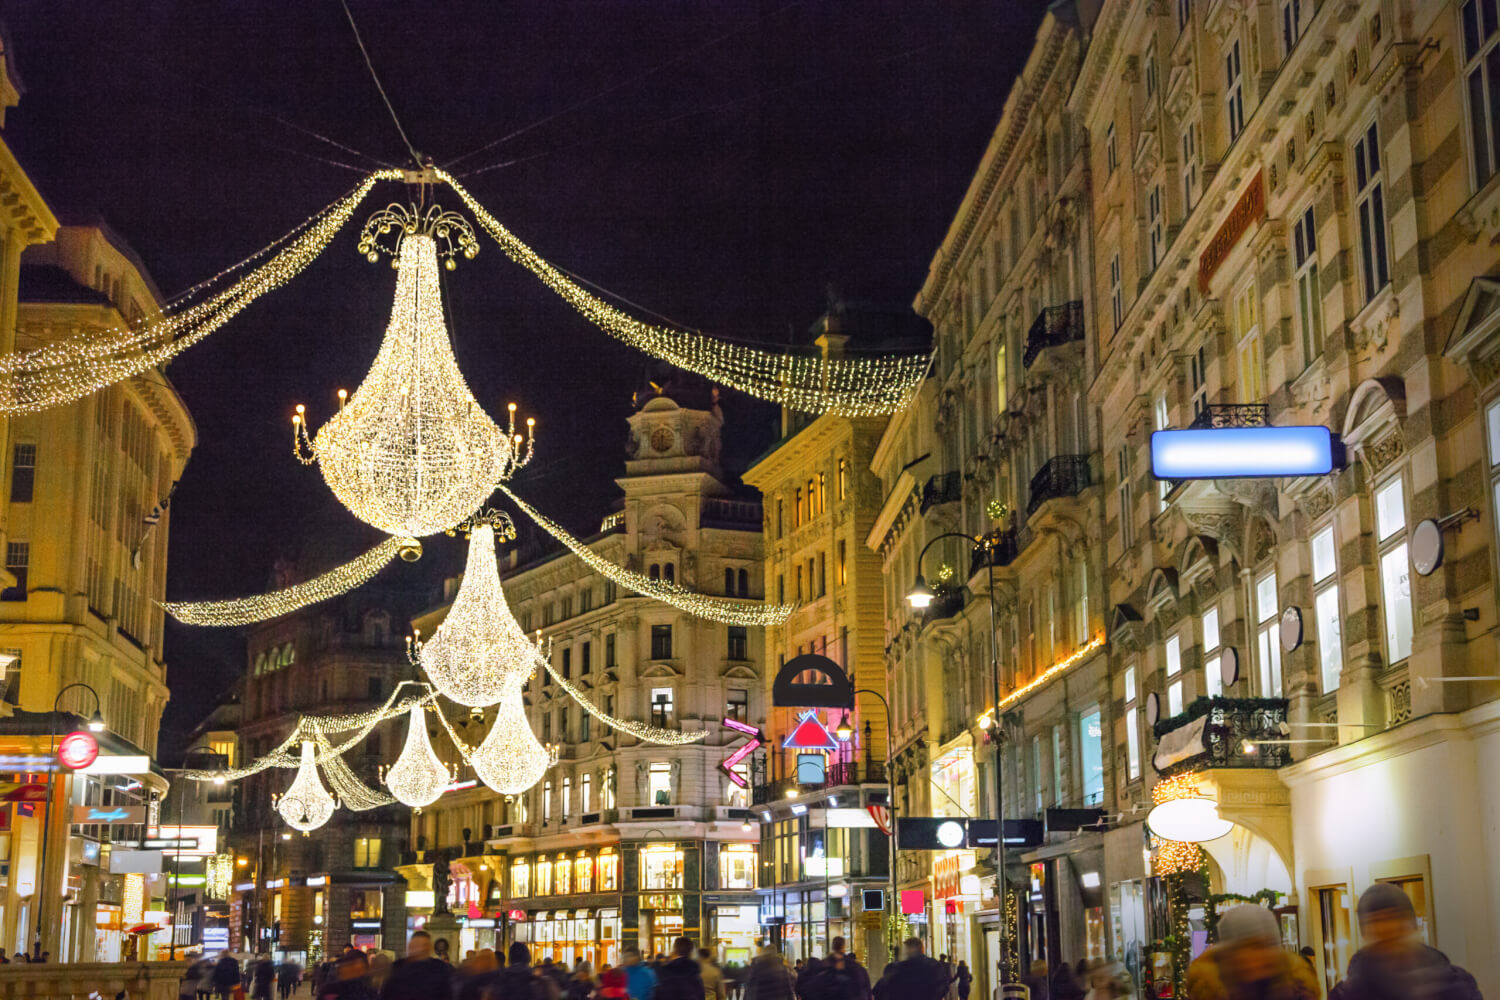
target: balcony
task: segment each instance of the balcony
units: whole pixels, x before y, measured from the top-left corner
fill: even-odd
[[[1210,404],[1195,416],[1187,429],[1201,429],[1243,427],[1263,427],[1269,425],[1268,405],[1264,404]]]
[[[1027,510],[1028,517],[1035,513],[1047,500],[1076,496],[1091,485],[1088,455],[1060,455],[1052,458],[1033,476],[1030,483]]]
[[[1081,343],[1084,339],[1084,313],[1082,300],[1074,300],[1061,305],[1046,307],[1038,315],[1028,331],[1023,356],[1023,366],[1029,370],[1044,349],[1064,346],[1070,343]]]
[[[1018,557],[1019,549],[1017,531],[1012,527],[990,534],[991,545],[976,547],[972,552],[969,578],[971,579],[988,566],[1003,567],[1008,566]]]
[[[787,797],[788,790],[803,793],[863,784],[884,784],[886,780],[884,764],[866,766],[858,762],[834,762],[826,768],[824,782],[801,784],[794,777],[786,777],[770,783],[756,785],[752,790],[752,804],[757,805],[772,803]]]
[[[965,593],[962,587],[953,587],[949,589],[938,589],[932,601],[922,613],[923,624],[950,618],[958,614],[963,608],[965,604]]]
[[[1198,698],[1179,715],[1158,721],[1154,730],[1158,742],[1153,763],[1163,776],[1189,771],[1217,768],[1277,769],[1292,761],[1281,727],[1286,722],[1288,701],[1284,699],[1238,698]]]
[[[922,515],[935,506],[960,501],[962,496],[962,483],[960,473],[953,471],[930,477],[922,489],[919,510]]]

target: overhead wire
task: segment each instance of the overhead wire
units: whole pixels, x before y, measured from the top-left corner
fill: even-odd
[[[319,140],[342,151],[364,158],[379,166],[389,168],[397,168],[395,164],[359,150],[317,131],[286,119],[279,114],[264,111],[255,108],[251,108],[252,113],[259,114],[271,119],[289,128]]]
[[[418,169],[422,166],[421,157],[411,142],[377,74],[346,0],[340,1],[373,82],[387,108],[399,134]]]

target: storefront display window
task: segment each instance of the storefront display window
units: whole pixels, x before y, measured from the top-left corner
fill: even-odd
[[[565,895],[572,893],[572,864],[568,859],[559,857],[554,864],[554,887],[556,894]]]
[[[600,964],[607,963],[615,966],[619,961],[619,923],[618,910],[611,908],[599,910],[599,920]]]
[[[585,855],[580,855],[574,862],[575,891],[581,893],[588,893],[593,891],[593,860]]]
[[[757,856],[753,845],[727,845],[720,850],[720,887],[727,889],[754,889],[756,885],[756,866]]]
[[[599,891],[618,891],[619,857],[609,847],[600,852],[598,860]]]
[[[536,864],[536,896],[542,897],[552,894],[552,866],[550,862],[543,860],[538,860]]]
[[[530,867],[525,861],[517,861],[512,863],[511,872],[511,898],[526,898],[530,892]]]
[[[972,747],[960,746],[949,750],[932,763],[930,772],[933,789],[932,799],[935,816],[970,816],[975,814],[977,809],[974,759]]]
[[[674,889],[682,889],[683,861],[683,853],[674,845],[652,845],[641,850],[642,887],[649,890]]]
[[[382,894],[380,890],[353,890],[351,894],[351,917],[357,919],[376,919],[382,917]],[[279,906],[281,893],[277,893],[277,911],[275,918],[280,919]]]

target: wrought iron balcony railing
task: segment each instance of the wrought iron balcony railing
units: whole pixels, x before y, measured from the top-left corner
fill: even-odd
[[[920,513],[924,514],[931,508],[941,504],[960,501],[962,496],[962,484],[960,472],[953,471],[930,477],[923,487],[919,507]]]
[[[987,546],[978,546],[973,550],[969,573],[971,579],[988,565],[999,567],[1009,566],[1016,558],[1019,551],[1016,528],[1012,527],[994,533],[991,537],[991,544]]]
[[[1082,300],[1074,300],[1063,304],[1044,308],[1037,316],[1028,331],[1023,357],[1024,368],[1030,368],[1042,350],[1075,342],[1081,342],[1084,338],[1084,313]]]
[[[752,804],[759,805],[783,799],[789,789],[804,792],[833,788],[886,782],[884,764],[865,765],[856,762],[835,762],[828,765],[825,771],[825,780],[820,783],[799,783],[795,777],[782,778],[773,782],[754,785],[752,791]]]
[[[1031,479],[1027,512],[1028,516],[1034,514],[1041,505],[1051,499],[1076,496],[1091,485],[1088,455],[1058,455],[1049,460]]]
[[[1179,715],[1161,720],[1153,727],[1158,743],[1155,762],[1158,770],[1163,776],[1205,768],[1279,768],[1292,761],[1281,727],[1286,722],[1288,701],[1283,699],[1203,697],[1197,699]]]
[[[1264,404],[1210,404],[1197,414],[1188,427],[1194,429],[1241,427],[1260,427],[1267,426],[1269,422],[1268,406]]]
[[[932,601],[923,612],[923,624],[953,617],[961,611],[965,604],[965,593],[962,587],[953,587],[949,589],[939,590]]]

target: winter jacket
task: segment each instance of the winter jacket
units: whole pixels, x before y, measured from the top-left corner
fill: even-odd
[[[556,985],[550,978],[540,975],[529,965],[522,963],[508,965],[494,973],[486,974],[487,983],[482,995],[483,1000],[557,1000]]]
[[[225,955],[216,962],[212,977],[213,986],[218,991],[227,991],[241,982],[240,966],[237,960],[230,956]]]
[[[1224,956],[1223,946],[1212,947],[1189,965],[1186,982],[1186,995],[1189,1000],[1318,1000],[1320,993],[1317,983],[1306,963],[1301,958],[1284,952],[1280,953],[1280,969],[1272,978],[1268,987],[1263,988],[1261,984],[1232,984],[1227,981],[1222,964]]]
[[[1329,1000],[1458,1000],[1482,1000],[1476,982],[1467,971],[1451,963],[1443,953],[1423,945],[1391,951],[1382,951],[1371,948],[1361,949],[1351,960],[1347,977],[1330,991]]]
[[[947,994],[950,982],[948,971],[944,964],[925,955],[917,955],[889,965],[880,981],[874,987],[875,1000],[939,1000]]]
[[[650,966],[639,962],[625,967],[627,992],[631,1000],[650,1000],[657,987],[657,973]]]
[[[316,1000],[377,1000],[377,994],[366,977],[344,979],[329,978],[316,994]]]
[[[452,994],[452,967],[442,960],[435,958],[419,959],[403,958],[394,963],[381,991],[381,1000],[432,1000],[436,998],[449,998]]]
[[[705,988],[698,960],[684,956],[675,958],[663,965],[659,972],[657,986],[653,1000],[705,1000]]]
[[[766,954],[757,957],[751,963],[746,975],[746,986],[744,1000],[793,1000],[793,975],[778,954]]]

